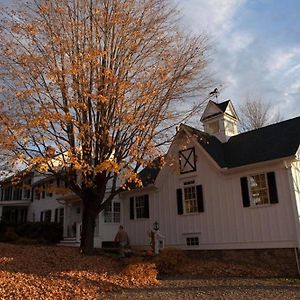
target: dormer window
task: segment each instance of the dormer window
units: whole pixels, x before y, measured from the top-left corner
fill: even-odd
[[[233,122],[229,121],[227,121],[227,127],[228,133],[235,134],[235,124]]]
[[[187,149],[179,151],[179,157],[180,173],[182,174],[196,171],[196,163],[195,152],[195,148],[191,148]]]
[[[212,134],[218,133],[220,131],[219,122],[220,121],[215,121],[213,122],[208,124],[211,135]]]

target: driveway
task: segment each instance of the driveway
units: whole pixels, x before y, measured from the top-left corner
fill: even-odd
[[[300,281],[296,280],[297,284],[291,280],[277,279],[258,279],[228,278],[206,279],[168,279],[161,280],[161,286],[142,289],[132,288],[134,289],[126,289],[116,294],[111,294],[110,299],[132,299],[163,299],[173,299],[183,300],[192,299],[237,299],[241,300],[248,299],[300,299]]]

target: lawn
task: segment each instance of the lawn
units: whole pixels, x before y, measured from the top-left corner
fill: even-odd
[[[166,281],[157,281],[158,270],[160,278],[168,279],[173,278],[177,281],[186,278],[186,284],[191,279],[203,279],[210,281],[214,278],[240,278],[239,280],[249,279],[258,277],[266,279],[273,284],[288,285],[294,284],[299,286],[299,279],[282,278],[282,274],[280,270],[263,264],[255,265],[243,262],[218,260],[214,258],[210,259],[196,255],[188,255],[181,250],[171,249],[165,249],[158,257],[150,258],[140,256],[122,259],[102,254],[91,256],[83,256],[79,254],[79,249],[66,247],[31,245],[17,245],[0,243],[0,299],[101,299],[108,299],[129,292],[128,297],[131,297],[130,291],[148,292],[149,288],[161,285],[162,289]]]
[[[79,254],[78,248],[70,248],[51,246],[46,246],[16,245],[0,243],[0,299],[90,299],[101,298],[105,299],[107,294],[111,292],[115,292],[122,288],[148,286],[157,284],[155,267],[153,263],[138,262],[134,259],[127,263],[121,262],[113,258],[99,255],[88,257]]]

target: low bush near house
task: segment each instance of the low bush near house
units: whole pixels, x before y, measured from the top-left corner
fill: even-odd
[[[5,242],[16,242],[24,240],[28,241],[33,240],[37,241],[41,243],[56,243],[60,241],[63,237],[63,229],[61,224],[53,223],[43,223],[39,222],[31,223],[32,222],[21,224],[9,224],[2,222],[0,224],[0,241]]]
[[[155,259],[156,265],[159,272],[159,273],[166,274],[176,272],[180,273],[183,265],[188,261],[188,259],[186,255],[182,250],[174,248],[166,248],[161,251],[161,252]]]
[[[129,284],[141,286],[146,286],[154,284],[159,282],[156,279],[158,272],[154,263],[146,262],[141,259],[130,259],[130,261],[128,265],[124,267],[121,273],[126,277],[124,278],[128,278]]]

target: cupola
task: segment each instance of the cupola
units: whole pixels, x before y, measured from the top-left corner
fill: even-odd
[[[230,137],[237,134],[237,126],[238,118],[232,103],[230,99],[226,101],[221,103],[217,103],[213,101],[209,101],[207,105],[201,118],[201,122],[203,123],[204,129],[205,132],[216,137],[223,143],[227,142]]]

